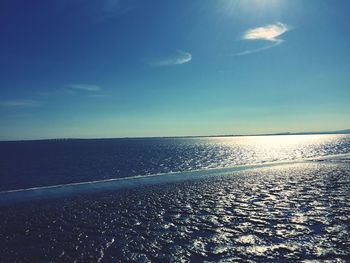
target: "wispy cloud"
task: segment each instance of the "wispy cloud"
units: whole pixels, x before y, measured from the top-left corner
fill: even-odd
[[[28,108],[37,107],[41,106],[41,103],[37,101],[33,100],[9,100],[5,101],[0,101],[0,106],[4,108]]]
[[[177,51],[175,55],[164,58],[159,59],[151,62],[150,65],[153,66],[157,67],[174,65],[178,65],[185,64],[191,61],[192,59],[192,54],[188,52],[185,52],[180,50],[178,51]]]
[[[252,54],[260,52],[271,48],[279,45],[284,42],[275,42],[273,43],[259,48],[247,50],[240,52],[234,55],[240,56]]]
[[[237,54],[235,55],[245,55],[259,52],[276,46],[281,44],[285,41],[284,40],[280,38],[280,36],[290,30],[290,27],[283,23],[279,22],[277,23],[251,29],[245,31],[241,39],[243,40],[254,41],[258,40],[267,41],[271,44],[258,48],[244,51]]]
[[[290,29],[285,24],[278,22],[279,23],[267,25],[263,27],[254,28],[246,31],[243,36],[242,39],[247,40],[264,40],[268,41],[277,42],[283,41],[284,40],[280,39],[277,38]]]
[[[65,87],[71,90],[77,90],[91,92],[97,92],[103,89],[101,87],[97,85],[81,84],[70,84]]]

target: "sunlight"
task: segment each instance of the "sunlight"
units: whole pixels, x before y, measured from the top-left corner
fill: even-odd
[[[330,143],[339,144],[344,139],[344,135],[273,135],[269,136],[251,136],[216,138],[214,140],[219,141],[222,147],[222,150],[226,152],[229,157],[236,158],[240,156],[243,164],[247,159],[254,163],[269,162],[280,160],[292,160],[313,157],[317,151],[318,155],[332,154],[332,152],[327,151],[327,145]],[[236,162],[241,164],[241,161]]]
[[[282,0],[224,0],[224,5],[223,3],[222,8],[229,14],[233,14],[237,12],[238,11],[242,11],[245,13],[259,13],[264,12],[268,10],[270,11],[274,9],[278,9],[282,5],[284,1]]]

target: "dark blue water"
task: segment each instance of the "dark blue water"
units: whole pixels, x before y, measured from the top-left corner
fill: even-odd
[[[312,161],[247,170],[229,175],[205,177],[198,180],[109,191],[56,199],[33,201],[1,207],[0,220],[0,262],[105,262],[256,262],[350,262],[350,165],[348,157],[341,159],[334,157],[334,160]]]
[[[228,137],[214,138],[130,139],[67,140],[60,140],[9,142],[0,142],[0,177],[1,181],[0,190],[21,189],[32,187],[46,186],[79,182],[153,174],[186,171],[209,168],[228,167],[237,165],[290,160],[311,157],[345,153],[350,152],[350,135],[293,135],[287,136]]]
[[[173,139],[73,140],[13,142],[0,142],[1,187],[0,196],[1,209],[0,218],[0,262],[241,262],[350,262],[350,226],[350,155],[350,142],[350,135],[306,135],[302,136],[272,136],[250,137]],[[134,176],[146,175],[147,177],[113,180],[115,184],[128,181],[132,187],[107,187],[100,191],[93,191],[99,182],[87,183],[89,191],[78,193],[82,184],[7,192],[3,190],[73,183]],[[140,180],[149,180],[157,177],[171,179],[141,185]],[[172,180],[186,177],[186,174],[197,174],[196,180]],[[156,176],[147,176],[151,174],[165,173],[179,171],[181,173]],[[206,170],[206,168],[230,167],[223,169]],[[11,202],[19,196],[20,202]],[[221,175],[219,170],[230,171]],[[64,195],[54,195],[60,190]],[[186,173],[180,171],[200,170]],[[304,160],[304,158],[326,156]],[[39,198],[30,199],[31,194]]]

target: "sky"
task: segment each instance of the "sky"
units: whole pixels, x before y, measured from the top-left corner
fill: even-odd
[[[167,0],[60,0],[52,1],[2,0],[0,7],[0,140],[11,140],[57,138],[95,138],[235,134],[246,134],[306,131],[323,131],[350,129],[350,1],[342,0]]]

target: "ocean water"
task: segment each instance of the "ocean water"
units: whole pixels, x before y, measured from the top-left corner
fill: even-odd
[[[9,190],[83,182],[164,173],[188,171],[211,168],[233,167],[239,165],[259,164],[269,162],[301,159],[305,158],[346,153],[350,152],[350,135],[285,135],[283,136],[258,136],[236,137],[192,138],[113,139],[85,140],[55,140],[8,142],[0,142],[0,190]]]
[[[302,136],[276,136],[174,139],[97,140],[42,141],[33,142],[1,142],[1,155],[0,228],[0,262],[226,262],[350,262],[350,135],[306,135]],[[6,202],[18,196],[22,196],[21,202]],[[27,198],[35,194],[39,195],[38,199]],[[49,187],[57,184],[64,184],[58,187]],[[53,195],[59,191],[64,195]],[[40,187],[31,190],[27,187]],[[21,189],[14,192],[8,189]]]
[[[162,184],[89,194],[56,199],[27,202],[1,207],[0,220],[0,262],[254,262],[350,262],[350,256],[350,167],[350,159],[347,157],[342,159],[336,158],[255,169],[243,171],[223,176],[214,176],[192,181]]]

